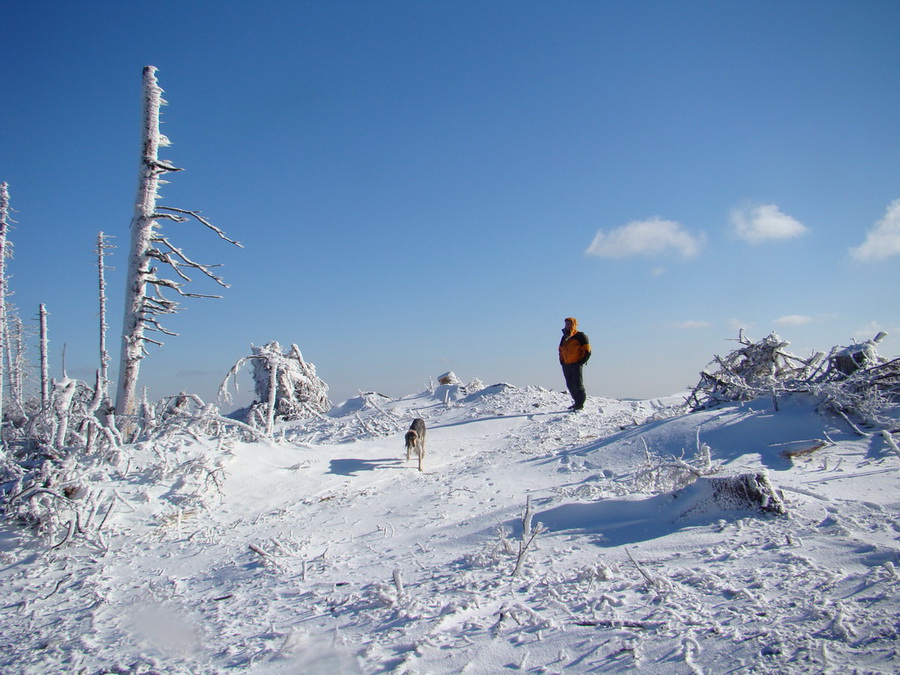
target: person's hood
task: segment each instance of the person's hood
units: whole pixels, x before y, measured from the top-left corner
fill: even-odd
[[[572,324],[572,328],[570,332],[566,334],[570,336],[575,334],[578,330],[578,324],[577,320],[573,317],[568,317],[563,321],[570,321]],[[563,333],[566,333],[566,328],[562,328]]]

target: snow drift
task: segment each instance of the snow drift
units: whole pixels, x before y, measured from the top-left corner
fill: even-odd
[[[814,399],[798,395],[742,402],[682,415],[682,397],[630,402],[594,397],[581,414],[565,413],[566,395],[537,388],[453,384],[396,400],[368,393],[334,408],[329,415],[275,425],[275,440],[217,439],[184,432],[122,448],[119,473],[102,486],[111,499],[98,504],[99,538],[76,538],[56,549],[7,524],[0,538],[0,581],[5,595],[0,670],[5,673],[84,672],[90,673],[529,672],[756,673],[895,672],[900,658],[900,546],[897,526],[900,459],[882,434],[859,435],[839,416],[817,412]],[[428,422],[429,463],[422,474],[404,460],[402,435],[413,416]],[[745,492],[719,489],[736,481]],[[535,537],[523,551],[525,532]]]

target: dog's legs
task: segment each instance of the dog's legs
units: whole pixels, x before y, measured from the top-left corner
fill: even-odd
[[[424,439],[418,439],[417,446],[418,444],[418,469],[421,473],[424,469],[424,465],[425,447]]]

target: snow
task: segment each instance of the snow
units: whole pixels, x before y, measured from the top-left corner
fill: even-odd
[[[372,392],[342,403],[324,417],[280,424],[271,442],[250,443],[184,435],[124,448],[116,476],[97,478],[105,498],[92,523],[101,536],[77,536],[57,549],[6,522],[0,532],[0,582],[3,592],[0,672],[6,673],[532,673],[895,673],[900,671],[900,458],[881,434],[859,437],[841,418],[817,414],[814,400],[799,395],[735,404],[686,415],[678,411],[682,396],[635,402],[592,397],[582,413],[563,412],[570,401],[564,393],[500,384],[480,389],[453,384],[394,400]],[[743,473],[766,478],[783,502],[786,516],[716,496],[715,480]],[[424,472],[406,460],[402,436],[415,416],[428,424]],[[530,496],[536,533],[519,576],[513,576],[523,537],[523,516]]]

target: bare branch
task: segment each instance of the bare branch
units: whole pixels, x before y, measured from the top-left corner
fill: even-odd
[[[175,246],[166,238],[162,236],[156,236],[152,241],[161,243],[170,249],[169,253],[157,250],[156,258],[168,263],[174,269],[177,271],[179,267],[186,266],[198,270],[217,283],[221,286],[228,288],[229,286],[218,276],[209,271],[212,267],[219,267],[222,265],[203,264],[190,259],[182,250]],[[170,254],[173,254],[181,259],[181,263],[173,260]]]
[[[170,207],[159,206],[156,208],[187,216],[191,216],[216,233],[220,238],[243,249],[243,245],[237,241],[230,238],[220,229],[212,224],[200,215],[200,212],[186,210]]]

